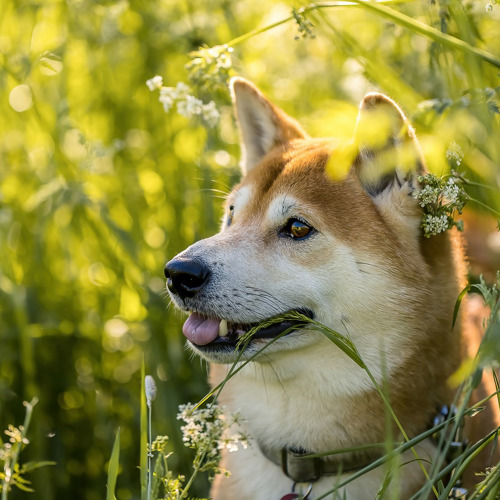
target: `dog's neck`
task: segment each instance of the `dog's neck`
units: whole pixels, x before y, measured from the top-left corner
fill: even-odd
[[[317,363],[306,364],[303,357],[290,352],[282,354],[283,358],[269,359],[265,362],[251,362],[227,384],[221,394],[221,403],[229,407],[230,411],[239,411],[250,436],[278,450],[284,447],[300,448],[318,453],[330,450],[384,441],[387,431],[385,427],[386,411],[383,401],[366,372],[334,346],[320,343],[314,355]],[[410,383],[405,383],[406,377],[413,377],[413,387],[419,384],[416,366],[404,364],[389,373],[389,393],[398,396],[391,399],[391,405],[402,422],[407,433],[415,435],[426,429],[437,407],[450,402],[446,391],[434,386],[432,394],[428,390],[425,402],[415,399],[411,392]],[[215,364],[211,371],[212,383],[223,381],[228,368]]]

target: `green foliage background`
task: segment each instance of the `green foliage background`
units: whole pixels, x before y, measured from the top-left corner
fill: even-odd
[[[159,73],[168,87],[188,79],[185,66],[193,49],[225,43],[250,31],[289,17],[296,3],[267,0],[148,1],[34,0],[1,0],[0,13],[0,425],[22,422],[22,401],[38,396],[25,459],[57,461],[57,466],[39,470],[32,476],[37,498],[103,499],[105,492],[106,470],[117,427],[121,427],[121,474],[118,479],[117,498],[139,498],[139,434],[141,361],[158,382],[158,396],[153,407],[155,433],[171,436],[173,468],[189,474],[189,456],[180,439],[176,414],[179,403],[198,400],[206,390],[206,367],[186,353],[181,329],[182,318],[172,310],[164,293],[163,267],[166,261],[194,241],[214,233],[221,215],[217,190],[226,191],[239,178],[237,135],[227,92],[198,89],[203,99],[216,99],[221,113],[221,125],[208,131],[198,122],[165,111],[144,82]],[[295,40],[299,27],[292,21],[234,44],[233,72],[254,80],[280,107],[300,119],[311,135],[352,136],[357,103],[366,91],[380,89],[400,103],[415,123],[430,168],[438,174],[447,171],[445,153],[452,140],[465,152],[463,166],[469,178],[498,188],[500,181],[500,125],[498,114],[500,68],[463,51],[454,50],[406,27],[356,6],[334,6],[309,12],[315,38]],[[500,60],[500,4],[487,11],[487,1],[440,0],[404,2],[389,5],[401,13],[483,49]],[[498,190],[476,190],[470,194],[500,211]],[[206,495],[206,484],[201,480],[192,494]],[[12,499],[26,496],[13,492]]]

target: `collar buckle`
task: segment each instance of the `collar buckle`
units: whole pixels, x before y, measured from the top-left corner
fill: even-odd
[[[318,457],[307,457],[308,453],[302,450],[298,450],[291,448],[284,447],[281,451],[281,466],[284,473],[286,475],[296,483],[311,483],[317,481],[324,473],[324,461]]]

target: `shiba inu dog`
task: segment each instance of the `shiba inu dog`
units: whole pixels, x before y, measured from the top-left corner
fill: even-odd
[[[454,391],[447,381],[459,366],[467,348],[459,323],[452,331],[453,308],[466,278],[461,240],[450,231],[425,239],[421,229],[422,210],[414,194],[419,189],[418,176],[426,170],[415,134],[400,108],[389,97],[374,93],[362,99],[354,140],[342,145],[332,139],[311,139],[298,123],[268,101],[254,85],[239,77],[230,82],[242,144],[242,180],[227,198],[222,228],[216,236],[197,242],[166,264],[165,272],[170,296],[175,305],[190,314],[182,329],[192,349],[212,363],[211,384],[221,382],[232,362],[257,357],[226,383],[220,401],[242,417],[241,424],[252,439],[251,447],[224,456],[222,466],[231,471],[231,477],[217,480],[211,495],[218,500],[299,498],[298,491],[302,482],[309,499],[320,497],[384,454],[378,447],[304,460],[303,454],[314,454],[384,442],[390,418],[374,383],[384,386],[398,420],[409,437],[416,436],[430,427],[438,409],[453,402]],[[399,477],[392,489],[392,498],[410,498],[426,481],[422,467],[435,456],[436,446],[430,437],[415,447],[419,460],[410,449],[399,458]],[[288,312],[298,312],[349,338],[374,378],[327,338],[309,325],[293,319],[271,324],[266,321]],[[381,466],[342,486],[336,498],[374,499],[388,470]],[[242,335],[256,325],[265,323],[244,348],[235,347]],[[483,412],[492,425],[492,414]]]

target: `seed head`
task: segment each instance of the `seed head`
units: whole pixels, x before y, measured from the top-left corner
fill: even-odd
[[[152,376],[148,375],[146,375],[145,380],[145,390],[147,405],[151,406],[153,400],[155,399],[157,390],[155,382]]]

